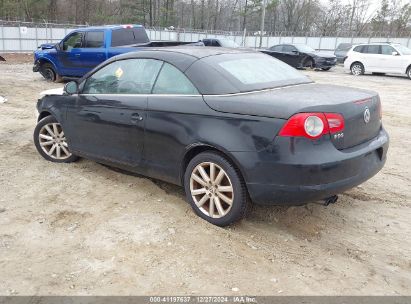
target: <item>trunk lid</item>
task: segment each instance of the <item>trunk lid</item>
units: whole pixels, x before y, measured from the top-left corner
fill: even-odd
[[[205,95],[204,100],[211,108],[217,111],[229,113],[288,119],[293,115],[297,113],[312,112],[321,112],[338,113],[343,115],[345,123],[344,131],[331,135],[331,140],[338,150],[349,148],[367,141],[376,136],[381,128],[380,111],[380,100],[377,93],[371,91],[339,86],[318,84],[312,83],[256,92],[222,95]],[[369,111],[369,121],[368,114],[364,113]],[[367,116],[366,120],[363,118]]]

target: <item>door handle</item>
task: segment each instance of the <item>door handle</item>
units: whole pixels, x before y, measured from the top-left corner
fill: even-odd
[[[81,54],[77,53],[75,55],[76,57],[80,57]]]
[[[134,123],[138,122],[143,120],[143,118],[140,114],[136,113],[133,113],[131,116],[131,121]]]

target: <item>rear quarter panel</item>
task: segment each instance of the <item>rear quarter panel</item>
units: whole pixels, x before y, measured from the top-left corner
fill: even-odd
[[[149,96],[146,126],[144,156],[146,161],[147,175],[181,185],[182,169],[182,162],[186,153],[192,148],[200,145],[214,147],[225,154],[240,167],[232,152],[259,151],[265,149],[271,144],[285,120],[271,118],[237,114],[221,113],[211,109],[204,101],[202,96]]]

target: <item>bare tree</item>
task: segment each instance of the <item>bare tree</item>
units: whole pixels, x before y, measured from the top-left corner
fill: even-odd
[[[261,0],[0,0],[0,16],[24,19],[41,19],[56,20],[62,22],[74,22],[78,24],[138,23],[151,26],[197,28],[208,30],[247,31],[252,34],[258,31],[261,25]],[[348,2],[337,0],[267,0],[265,26],[267,31],[278,31],[301,32],[318,31],[324,35],[351,33],[356,36],[372,31],[386,31],[393,35],[410,35],[411,6],[409,0],[382,0],[378,11],[372,12],[370,4],[372,0],[348,0]]]

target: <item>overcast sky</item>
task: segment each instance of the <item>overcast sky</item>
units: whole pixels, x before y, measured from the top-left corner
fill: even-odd
[[[375,13],[380,7],[380,0],[370,0],[369,14],[371,15]],[[344,3],[348,4],[353,2],[353,0],[339,0],[343,3]],[[326,0],[319,0],[323,3],[326,4],[330,1]],[[406,1],[411,1],[411,0],[405,0]],[[403,2],[405,1],[403,0]]]

